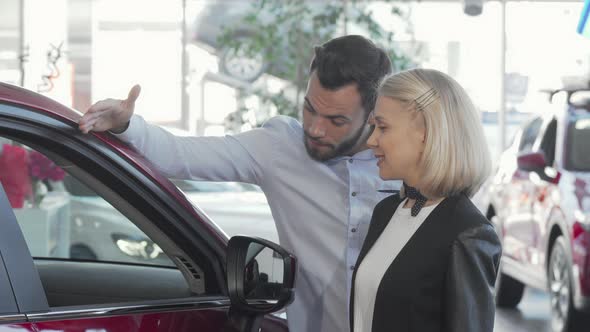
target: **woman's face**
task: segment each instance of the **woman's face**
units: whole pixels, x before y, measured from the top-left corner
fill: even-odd
[[[378,164],[380,177],[385,180],[400,179],[412,186],[418,186],[420,177],[418,166],[424,147],[425,133],[425,128],[423,116],[415,111],[410,111],[407,104],[398,100],[382,96],[378,96],[373,116],[370,119],[370,124],[375,126],[373,133],[368,139],[367,144],[378,159]]]

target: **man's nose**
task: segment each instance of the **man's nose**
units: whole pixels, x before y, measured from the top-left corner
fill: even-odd
[[[326,132],[325,120],[323,119],[318,117],[318,118],[313,119],[311,126],[309,130],[309,135],[310,135],[315,138],[321,138],[325,136]]]

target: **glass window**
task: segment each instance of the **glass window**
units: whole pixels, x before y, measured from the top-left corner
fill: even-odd
[[[0,177],[33,257],[132,263],[154,265],[175,266],[158,245],[154,242],[123,214],[92,189],[69,173],[67,168],[59,167],[45,155],[26,146],[15,144],[4,144],[0,158]]]
[[[177,262],[182,269],[190,272],[184,275],[156,243],[135,225],[150,225],[137,206],[128,205],[123,198],[78,166],[51,154],[52,158],[27,146],[4,141],[0,155],[0,181],[5,190],[38,272],[50,307],[67,307],[186,298],[205,293],[204,274],[201,268],[182,258]],[[188,274],[192,274],[190,286],[187,280]],[[167,242],[166,246],[173,246],[172,242]]]
[[[535,142],[542,125],[542,118],[536,118],[531,121],[528,125],[523,128],[523,132],[520,143],[519,148],[519,152],[525,152],[531,150]]]
[[[569,165],[571,169],[579,171],[590,171],[590,147],[587,142],[590,142],[590,114],[586,114],[586,115],[575,120],[570,128],[569,142],[567,150],[568,152]]]
[[[557,125],[557,120],[553,119],[547,126],[541,144],[541,149],[545,155],[546,163],[548,166],[552,166],[554,162],[555,154],[556,141]]]

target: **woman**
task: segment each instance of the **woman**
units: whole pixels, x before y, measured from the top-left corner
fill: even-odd
[[[435,70],[416,69],[392,75],[382,83],[371,123],[375,128],[367,143],[378,159],[380,177],[387,180],[400,178],[405,183],[402,191],[381,201],[374,210],[370,227],[354,272],[351,300],[351,324],[353,332],[408,331],[426,332],[433,331],[493,331],[494,313],[493,291],[501,250],[500,242],[492,226],[469,199],[479,188],[490,172],[490,157],[477,112],[470,99],[458,83],[448,76]]]

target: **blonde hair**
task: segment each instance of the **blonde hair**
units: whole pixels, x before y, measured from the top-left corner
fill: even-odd
[[[379,95],[409,103],[409,111],[423,114],[426,135],[425,140],[425,148],[419,163],[421,174],[422,184],[419,190],[427,197],[446,197],[463,193],[471,197],[477,192],[491,172],[491,160],[478,112],[473,103],[463,88],[451,77],[439,71],[427,69],[413,69],[395,74],[385,79],[380,87]],[[425,95],[430,98],[424,100]]]

